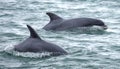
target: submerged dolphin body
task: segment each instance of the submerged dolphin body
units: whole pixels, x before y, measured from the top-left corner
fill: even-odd
[[[64,19],[57,15],[53,13],[49,12],[45,13],[50,17],[50,22],[46,25],[43,27],[43,29],[48,30],[64,30],[76,28],[81,27],[86,27],[99,26],[103,28],[103,29],[107,29],[107,27],[104,23],[103,21],[97,19],[89,18],[80,18],[68,19]]]
[[[17,45],[15,45],[14,49],[15,51],[24,52],[41,52],[39,53],[45,52],[49,52],[53,54],[50,54],[54,56],[59,55],[63,55],[68,53],[63,49],[60,47],[56,45],[45,41],[41,39],[35,31],[31,26],[27,25],[28,28],[30,32],[30,37],[26,39],[26,40],[21,43]]]

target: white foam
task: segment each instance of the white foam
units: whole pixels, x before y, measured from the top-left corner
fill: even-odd
[[[27,57],[32,58],[41,58],[46,57],[51,55],[53,53],[46,52],[38,53],[26,52],[18,52],[13,50],[14,46],[8,46],[3,50],[6,52],[15,56]]]
[[[106,30],[107,32],[118,33],[118,30],[108,29]]]

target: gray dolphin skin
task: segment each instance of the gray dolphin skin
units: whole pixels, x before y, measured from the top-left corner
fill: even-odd
[[[49,12],[45,13],[50,17],[50,22],[48,24],[43,27],[43,29],[48,30],[60,30],[60,31],[64,30],[71,29],[79,27],[86,27],[99,26],[103,28],[105,31],[107,28],[107,27],[104,23],[103,21],[97,19],[89,18],[80,18],[68,19],[64,19],[57,15],[53,13]]]
[[[19,44],[14,46],[14,50],[20,52],[36,52],[34,53],[38,52],[42,53],[43,52],[48,52],[53,53],[50,55],[55,56],[68,54],[65,50],[58,46],[54,44],[48,42],[41,39],[35,31],[31,26],[27,25],[28,28],[30,32],[30,37],[26,39],[26,40]]]

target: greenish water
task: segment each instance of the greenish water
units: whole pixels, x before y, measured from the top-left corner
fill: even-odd
[[[119,41],[120,35],[120,0],[0,0],[0,69],[120,69],[120,39]],[[46,31],[42,29],[41,28],[46,25],[49,21],[49,17],[45,14],[47,12],[53,12],[64,18],[68,19],[69,18],[84,17],[97,18],[102,20],[107,24],[109,29],[105,31],[91,31],[81,32],[80,30],[64,31],[57,32],[51,31]],[[22,53],[16,52],[12,50],[13,46],[19,43],[29,37],[29,32],[26,26],[27,23],[36,29],[38,33],[43,39],[56,44],[60,46],[70,53],[68,54],[70,55],[64,55],[56,57],[41,58],[41,54],[37,53]]]

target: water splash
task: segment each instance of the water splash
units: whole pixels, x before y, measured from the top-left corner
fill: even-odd
[[[39,58],[50,57],[51,54],[53,54],[48,52],[38,53],[26,52],[18,52],[13,50],[14,46],[7,46],[4,50],[5,52],[11,54],[15,56],[23,57],[34,58]]]

